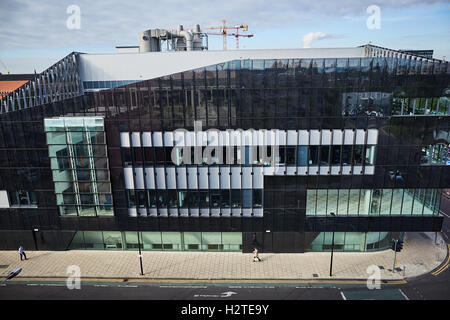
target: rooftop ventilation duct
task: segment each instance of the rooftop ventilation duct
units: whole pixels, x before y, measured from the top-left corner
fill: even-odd
[[[150,29],[139,33],[139,52],[156,52],[161,51],[161,41],[167,41],[171,44],[172,50],[179,51],[190,51],[207,49],[207,45],[203,47],[203,38],[208,36],[201,32],[200,25],[196,25],[194,28],[185,30],[181,24],[175,29],[166,30],[164,29]]]

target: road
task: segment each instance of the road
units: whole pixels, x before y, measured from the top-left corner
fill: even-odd
[[[68,289],[64,281],[31,281],[23,282],[11,280],[5,285],[0,286],[0,300],[40,299],[45,300],[59,299],[64,300],[89,300],[93,299],[108,300],[224,300],[252,300],[256,301],[271,300],[431,300],[450,299],[450,257],[447,257],[445,264],[434,272],[417,278],[391,282],[381,283],[381,289],[368,290],[365,281],[334,281],[334,283],[317,282],[311,283],[304,282],[294,283],[266,283],[262,284],[240,283],[185,283],[169,282],[165,283],[153,282],[111,282],[107,283],[95,282],[81,282],[81,289]]]

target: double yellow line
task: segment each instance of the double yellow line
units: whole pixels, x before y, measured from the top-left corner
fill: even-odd
[[[447,244],[449,251],[448,255],[447,260],[440,268],[435,271],[431,273],[432,275],[436,276],[443,272],[444,271],[449,267],[450,259],[450,244]]]

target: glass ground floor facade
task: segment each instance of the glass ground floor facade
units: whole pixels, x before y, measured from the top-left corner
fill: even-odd
[[[240,252],[242,249],[242,233],[238,232],[145,232],[127,231],[123,232],[119,231],[78,231],[75,235],[69,249],[115,250],[138,250],[140,244],[142,250],[159,251],[236,251]]]
[[[400,232],[369,232],[365,233],[359,232],[334,232],[334,251],[341,252],[356,252],[385,250],[386,249],[391,248],[392,243],[392,239],[398,239],[402,240],[404,233]],[[333,241],[333,232],[321,232],[319,234],[305,251],[308,252],[312,252],[331,251]]]
[[[140,244],[142,250],[149,251],[230,251],[241,252],[243,246],[242,233],[238,232],[155,232],[117,231],[77,231],[68,249],[106,250],[138,250]],[[338,252],[355,252],[374,251],[387,249],[391,247],[392,239],[403,239],[403,233],[397,232],[335,232],[334,239],[334,250]],[[305,252],[315,252],[330,251],[332,244],[332,232],[323,232],[314,234],[312,242],[306,245]],[[264,244],[260,243],[261,251],[264,252]]]

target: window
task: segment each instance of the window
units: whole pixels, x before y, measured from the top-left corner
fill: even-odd
[[[329,165],[329,153],[330,147],[328,146],[321,146],[320,149],[320,164],[323,165]]]
[[[211,207],[214,208],[219,208],[220,206],[220,200],[221,194],[219,190],[211,190]]]
[[[262,198],[263,190],[261,189],[253,189],[253,207],[256,208],[261,208],[263,205],[263,196]]]
[[[136,206],[136,200],[135,191],[133,190],[127,190],[127,195],[128,207],[131,208],[135,208]]]
[[[252,206],[252,190],[242,190],[242,207],[247,208],[251,208]]]
[[[354,165],[362,165],[363,159],[363,146],[361,145],[355,145],[354,148]]]
[[[375,146],[366,146],[365,163],[367,165],[374,165],[375,159]]]
[[[309,165],[317,165],[318,163],[318,146],[309,146]]]
[[[230,190],[221,190],[221,207],[224,208],[229,208],[230,206]]]
[[[352,146],[350,145],[346,145],[342,146],[342,164],[345,165],[351,165],[352,163]]]
[[[289,165],[295,165],[296,163],[296,159],[295,155],[296,149],[295,147],[286,147],[286,164]]]
[[[236,189],[232,189],[231,192],[231,204],[232,208],[236,208],[241,207],[241,190]]]
[[[331,149],[331,164],[334,165],[338,165],[340,164],[341,152],[341,146],[332,146]]]
[[[177,195],[176,190],[168,190],[168,203],[169,207],[174,208],[172,207],[177,207]]]
[[[38,204],[37,199],[36,193],[33,191],[18,190],[20,191],[13,191],[9,192],[9,197],[10,205],[13,206],[25,207],[28,206],[35,206]]]
[[[307,156],[308,148],[307,146],[298,146],[298,162],[297,162],[299,166],[306,166],[307,164],[307,160],[308,154]]]

